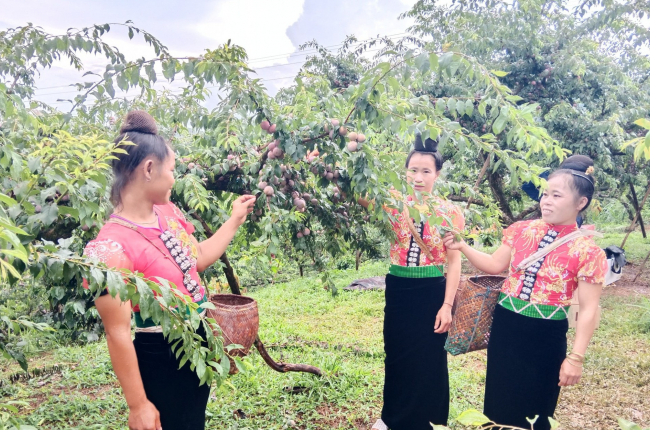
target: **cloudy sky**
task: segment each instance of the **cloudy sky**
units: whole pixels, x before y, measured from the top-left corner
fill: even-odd
[[[147,30],[162,41],[174,55],[198,55],[206,48],[214,48],[230,39],[247,50],[251,65],[258,73],[271,93],[275,93],[282,86],[290,84],[305,58],[305,54],[298,50],[299,45],[314,39],[323,45],[335,48],[346,36],[353,34],[361,40],[383,34],[397,37],[404,33],[411,22],[397,19],[399,14],[410,9],[416,0],[186,0],[182,2],[170,0],[58,0],[54,1],[36,0],[0,0],[0,29],[24,25],[29,22],[42,27],[49,32],[62,35],[68,28],[79,28],[94,24],[133,21],[135,26]],[[74,93],[65,85],[82,80],[78,72],[62,62],[51,69],[44,71],[37,84],[39,99],[52,103],[61,98],[73,97]],[[121,49],[129,59],[141,57],[150,58],[155,54],[142,40],[129,41],[124,30],[114,27],[106,40]],[[103,71],[104,59],[87,56],[82,58],[87,70]],[[158,87],[168,85],[161,82]]]

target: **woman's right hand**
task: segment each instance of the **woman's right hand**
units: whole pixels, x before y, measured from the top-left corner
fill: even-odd
[[[247,215],[253,211],[256,200],[256,197],[252,195],[242,195],[233,202],[231,217],[237,224],[239,226],[243,224],[246,220]]]
[[[443,240],[443,242],[445,246],[448,250],[461,250],[461,249],[465,243],[464,240],[461,239],[457,241],[453,232],[448,232],[444,235]]]
[[[143,403],[130,409],[128,424],[130,430],[162,430],[159,411],[157,409],[149,400],[145,400]]]

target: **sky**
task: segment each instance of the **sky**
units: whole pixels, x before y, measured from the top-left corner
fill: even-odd
[[[213,49],[229,40],[247,50],[251,67],[256,70],[271,94],[276,93],[281,87],[290,85],[305,59],[305,54],[298,49],[301,44],[313,40],[334,49],[350,34],[361,40],[382,35],[400,37],[412,22],[398,19],[398,15],[410,9],[416,0],[188,0],[182,2],[169,0],[102,0],[22,0],[18,1],[0,0],[0,30],[32,23],[53,34],[63,34],[69,28],[82,28],[93,24],[120,23],[131,20],[135,26],[148,31],[160,40],[175,56],[197,56],[207,48]],[[75,97],[75,91],[65,85],[88,80],[64,62],[58,62],[52,69],[44,70],[37,82],[37,99],[65,108],[65,103],[56,99]],[[114,26],[105,40],[120,49],[128,59],[151,58],[156,54],[142,39],[129,41],[125,30]],[[85,70],[104,72],[105,58],[83,55]],[[176,88],[180,83],[168,84],[160,80],[156,87]]]

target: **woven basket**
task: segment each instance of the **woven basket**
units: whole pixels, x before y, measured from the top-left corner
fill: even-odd
[[[231,344],[241,345],[243,349],[234,349],[228,353],[232,356],[236,356],[241,357],[247,355],[257,336],[259,327],[259,317],[257,304],[255,300],[249,297],[230,294],[212,294],[209,299],[216,309],[207,309],[207,316],[213,318],[219,326],[224,340],[224,347]],[[237,368],[231,357],[230,362],[230,374],[237,373]]]
[[[487,348],[494,310],[497,303],[501,287],[506,278],[502,276],[476,276],[468,279],[464,286],[462,281],[455,299],[452,325],[444,348],[451,354],[456,355]]]

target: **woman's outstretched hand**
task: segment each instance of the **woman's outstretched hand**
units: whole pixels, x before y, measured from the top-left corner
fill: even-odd
[[[256,198],[254,195],[243,195],[238,198],[233,202],[231,218],[236,222],[238,226],[242,225],[246,221],[246,217],[253,211]]]
[[[460,250],[465,243],[462,239],[458,240],[457,241],[453,232],[448,232],[444,235],[443,240],[443,242],[446,248],[450,250]]]

